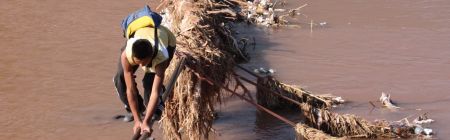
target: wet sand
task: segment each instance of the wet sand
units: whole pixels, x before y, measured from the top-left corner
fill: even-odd
[[[276,76],[287,83],[305,86],[315,93],[330,93],[341,96],[351,102],[335,110],[344,113],[354,113],[370,119],[385,118],[389,120],[397,120],[412,114],[427,112],[438,122],[431,125],[439,138],[450,137],[446,123],[450,115],[447,106],[450,101],[449,87],[450,57],[450,24],[450,2],[442,0],[427,1],[423,0],[403,1],[372,0],[366,1],[350,0],[338,1],[316,0],[314,1],[287,1],[291,8],[308,2],[308,7],[301,10],[306,16],[297,20],[305,23],[311,20],[330,23],[324,28],[317,28],[311,33],[308,27],[273,30],[264,35],[263,29],[256,28],[254,32],[260,33],[255,51],[252,54],[252,62],[245,65],[250,68],[269,67],[277,70]],[[66,1],[46,0],[36,1],[13,0],[0,2],[0,35],[2,60],[0,59],[0,115],[0,139],[124,139],[130,139],[132,124],[112,120],[113,116],[124,112],[122,106],[115,93],[111,79],[116,69],[119,50],[124,43],[119,26],[121,19],[130,12],[143,6],[144,1],[78,1],[70,0]],[[216,139],[294,139],[293,130],[288,126],[265,114],[260,113],[246,103],[236,99],[231,99],[219,109],[220,118],[214,123],[214,127],[222,135],[212,136]],[[390,93],[399,106],[405,108],[395,112],[378,109],[371,112],[368,101],[376,101],[382,92]],[[281,111],[282,114],[294,120],[298,119],[295,113]],[[160,130],[155,135],[160,136]]]

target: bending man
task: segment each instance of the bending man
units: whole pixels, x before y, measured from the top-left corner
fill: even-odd
[[[120,99],[125,106],[125,109],[134,117],[129,121],[134,120],[133,133],[142,133],[145,131],[151,132],[150,123],[155,112],[158,118],[162,114],[163,104],[161,100],[161,95],[164,89],[162,84],[164,79],[165,71],[169,64],[173,56],[176,45],[176,39],[172,32],[167,28],[161,25],[157,29],[157,34],[155,34],[155,29],[151,27],[144,27],[136,30],[127,41],[126,47],[122,48],[117,73],[114,78],[114,81],[117,92]],[[134,72],[135,73],[139,66],[146,72],[142,80],[144,91],[144,100],[140,95],[136,85]],[[141,116],[145,111],[145,114],[143,118]],[[140,128],[142,132],[136,132]],[[160,42],[156,46],[155,42]],[[156,35],[158,38],[154,39]],[[158,108],[155,107],[159,104]]]

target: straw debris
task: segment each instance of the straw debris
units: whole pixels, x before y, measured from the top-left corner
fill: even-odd
[[[336,105],[344,103],[344,101],[341,97],[337,97],[332,95],[313,95],[310,91],[300,88],[289,85],[283,83],[278,81],[271,76],[267,76],[259,79],[258,78],[257,97],[258,103],[266,107],[271,108],[287,107],[294,108],[298,108],[297,104],[294,104],[283,99],[270,93],[266,88],[268,88],[292,99],[302,102],[310,104],[318,108],[329,109]]]
[[[236,6],[226,2],[213,2],[209,0],[167,0],[161,3],[164,3],[163,15],[164,19],[163,24],[171,29],[177,36],[177,52],[173,59],[171,64],[166,71],[166,75],[171,73],[175,70],[175,65],[180,61],[182,57],[185,58],[185,65],[174,85],[173,94],[167,95],[168,99],[165,103],[165,110],[162,117],[162,128],[164,129],[165,139],[181,139],[185,137],[192,139],[204,139],[208,138],[208,134],[212,128],[212,122],[214,119],[214,104],[221,102],[221,87],[211,86],[201,79],[197,77],[196,73],[203,75],[207,75],[214,80],[226,85],[232,75],[232,69],[235,63],[247,59],[245,53],[240,50],[236,39],[232,36],[233,32],[230,28],[230,22],[239,19],[239,15],[232,8]],[[171,78],[170,75],[164,80],[167,81]]]
[[[305,139],[311,139],[328,140],[343,140],[347,139],[344,137],[338,138],[340,137],[335,137],[331,136],[328,134],[323,132],[323,131],[313,128],[309,127],[309,126],[304,124],[298,123],[295,128],[296,131],[299,135]]]
[[[321,96],[315,95],[301,88],[297,88],[282,83],[269,76],[259,81],[259,86],[264,86],[281,93],[288,97],[301,102],[300,109],[305,119],[305,125],[297,125],[296,128],[297,133],[308,139],[327,139],[346,138],[407,138],[429,136],[433,134],[431,129],[421,127],[421,122],[433,122],[425,114],[418,117],[412,125],[407,118],[397,121],[391,122],[383,120],[372,122],[370,122],[358,116],[350,114],[341,115],[330,111],[331,106],[334,104],[342,103],[342,98],[328,95],[326,96]],[[292,106],[276,96],[271,95],[260,88],[258,88],[258,100],[263,106],[272,107],[279,105],[288,105]]]

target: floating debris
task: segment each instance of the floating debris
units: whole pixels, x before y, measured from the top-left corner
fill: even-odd
[[[429,137],[429,136],[433,135],[433,130],[429,128],[423,128],[422,126],[418,125],[416,125],[414,129],[414,133],[418,135],[424,135]]]
[[[325,94],[323,95],[316,95],[319,97],[327,100],[331,100],[332,101],[332,105],[334,105],[331,107],[336,107],[337,105],[345,103],[345,101],[342,97],[329,94]]]
[[[330,95],[315,95],[308,91],[281,83],[272,77],[268,76],[267,78],[260,78],[258,84],[262,87],[258,87],[258,92],[257,96],[259,104],[272,108],[281,107],[285,108],[292,107],[291,105],[284,102],[283,100],[264,92],[266,90],[260,90],[263,86],[282,93],[283,95],[301,103],[300,110],[305,118],[305,125],[296,125],[296,132],[306,139],[332,139],[367,138],[404,138],[425,137],[429,138],[433,133],[432,129],[422,127],[422,125],[409,122],[407,118],[397,121],[392,122],[384,120],[379,120],[372,122],[366,120],[358,116],[350,114],[343,114],[334,113],[329,109],[337,103],[342,103],[344,102],[343,98]],[[383,93],[380,99],[383,102],[389,101],[389,106],[393,106],[390,100],[390,95]],[[419,120],[426,120],[426,115],[422,115]],[[299,107],[298,105],[294,104],[294,106]]]
[[[401,108],[397,106],[392,103],[390,96],[390,94],[385,94],[387,93],[382,92],[382,94],[379,100],[383,105],[385,107],[391,109],[396,109]]]
[[[288,21],[284,19],[286,16],[290,16],[301,15],[298,12],[300,9],[307,6],[307,4],[305,4],[297,8],[288,10],[280,8],[274,8],[277,6],[277,2],[272,2],[272,0],[254,0],[253,2],[249,1],[247,3],[247,8],[245,12],[247,20],[254,24],[266,26],[275,26],[284,25],[288,24]],[[283,3],[279,4],[279,5],[283,6]]]
[[[321,22],[320,21],[319,26],[324,27],[329,24],[326,22]]]
[[[408,119],[406,118],[402,119],[402,120],[394,122],[391,123],[391,129],[399,135],[403,137],[410,137],[411,133],[410,131],[413,130],[415,135],[422,136],[431,137],[432,134],[433,136],[433,130],[429,128],[424,128],[421,124],[415,123],[414,124],[415,119],[413,122],[413,124],[409,123]],[[422,114],[421,116],[423,116]]]
[[[275,73],[275,70],[271,69],[268,69],[268,70],[264,68],[260,67],[259,69],[254,69],[254,72],[258,74],[269,75],[271,75]]]
[[[432,135],[433,134],[432,129],[426,128],[424,129],[423,130],[423,134],[428,135]]]
[[[336,97],[332,99],[334,100],[333,101],[341,104],[345,102],[345,100],[341,97]]]
[[[415,119],[413,121],[414,124],[426,124],[434,122],[434,120],[429,118],[428,119],[427,113],[423,113],[425,114],[421,115]]]

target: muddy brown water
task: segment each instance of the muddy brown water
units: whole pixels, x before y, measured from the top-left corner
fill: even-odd
[[[349,103],[334,110],[343,113],[353,113],[371,120],[383,118],[390,120],[398,120],[407,116],[426,112],[438,122],[429,126],[437,132],[436,137],[443,138],[450,137],[446,123],[449,119],[450,87],[450,39],[450,2],[443,0],[402,0],[398,1],[378,0],[345,0],[337,1],[316,0],[312,1],[288,1],[288,8],[308,3],[295,23],[315,21],[329,23],[324,27],[317,27],[311,32],[309,27],[269,30],[266,34],[264,28],[255,28],[241,33],[245,34],[258,33],[256,49],[251,53],[252,61],[244,66],[251,68],[270,67],[277,71],[275,76],[286,83],[304,86],[315,93],[330,93],[344,97]],[[149,1],[107,1],[94,0],[81,2],[73,0],[62,1],[50,0],[12,0],[0,2],[0,51],[2,55],[0,61],[0,139],[131,139],[131,123],[125,123],[112,120],[112,116],[123,113],[120,103],[114,92],[111,79],[116,67],[119,50],[123,43],[119,24],[122,18],[130,12],[142,6]],[[291,127],[237,99],[229,98],[226,103],[218,107],[220,118],[213,124],[218,133],[211,137],[217,139],[294,139],[294,132]],[[368,101],[376,101],[382,92],[389,93],[402,109],[395,111],[376,109],[372,111]],[[292,120],[300,121],[297,114],[289,111],[278,111]],[[160,138],[160,131],[155,135]]]

